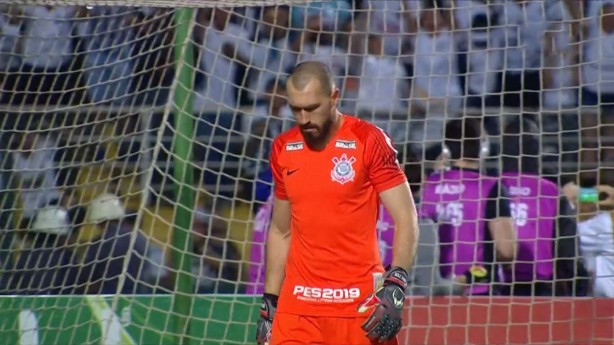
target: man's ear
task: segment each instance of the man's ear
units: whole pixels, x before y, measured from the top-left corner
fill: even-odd
[[[332,104],[335,109],[338,105],[340,97],[340,91],[336,86],[331,93]]]

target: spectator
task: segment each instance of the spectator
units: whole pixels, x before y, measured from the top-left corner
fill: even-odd
[[[517,262],[511,267],[503,269],[503,293],[511,295],[530,296],[576,295],[586,292],[586,288],[582,288],[582,282],[574,279],[583,276],[583,268],[577,261],[579,256],[577,238],[576,223],[569,202],[561,196],[557,185],[539,176],[541,148],[540,131],[537,124],[525,117],[514,120],[506,126],[502,142],[502,182],[507,187],[511,200],[511,208],[518,233],[518,249]]]
[[[588,28],[588,36],[584,42],[584,60],[582,64],[582,104],[589,106],[602,105],[609,105],[614,106],[614,1],[610,0],[603,0],[601,1],[589,1],[587,6]]]
[[[266,93],[263,99],[263,103],[255,108],[253,113],[243,115],[242,127],[247,134],[246,138],[246,147],[245,156],[251,158],[245,162],[247,163],[243,172],[245,177],[252,179],[260,173],[268,168],[268,160],[273,139],[282,132],[290,128],[293,123],[293,115],[287,103],[285,82],[281,80],[270,80],[266,88]]]
[[[39,208],[50,205],[59,204],[63,193],[56,184],[57,178],[57,167],[54,159],[58,150],[56,137],[46,132],[41,128],[33,123],[20,128],[20,132],[14,134],[12,140],[12,149],[10,153],[13,161],[14,183],[15,188],[19,190],[22,206],[22,223],[24,228],[29,228],[28,223]]]
[[[133,94],[136,104],[166,105],[169,101],[170,87],[175,77],[173,66],[175,62],[173,53],[174,43],[174,8],[139,7],[138,12],[133,12],[135,16],[131,26],[136,32],[131,59],[134,64],[134,71],[138,72],[133,77]]]
[[[77,288],[75,280],[77,268],[73,260],[73,252],[66,247],[67,236],[69,236],[71,227],[66,210],[60,207],[46,207],[38,210],[30,228],[25,230],[14,266],[0,276],[0,289],[6,288],[8,294],[41,295],[72,293]]]
[[[131,56],[134,45],[135,32],[131,24],[135,18],[135,11],[128,7],[116,6],[97,6],[90,9],[82,7],[79,12],[84,19],[77,26],[77,32],[82,41],[82,49],[85,54],[83,65],[86,89],[90,101],[94,103],[106,103],[117,105],[128,103],[133,86],[133,60]]]
[[[608,124],[613,123],[614,107],[614,52],[613,44],[614,40],[614,1],[609,0],[587,2],[587,38],[583,43],[583,62],[581,66],[582,93],[581,104],[588,106],[598,106],[597,114],[588,112],[581,115],[582,128],[582,147],[580,160],[583,164],[596,165],[608,165],[614,157],[614,148],[605,139],[613,136],[614,127]],[[614,183],[611,173],[605,173],[603,181],[610,184]],[[582,177],[596,177],[596,171],[582,171]]]
[[[260,95],[266,91],[267,87],[272,80],[276,80],[290,68],[296,64],[298,56],[295,50],[297,45],[296,37],[289,32],[290,18],[290,8],[286,6],[272,6],[262,8],[262,21],[257,24],[253,40],[255,44],[249,72],[249,89],[253,98],[258,99]]]
[[[231,22],[232,9],[218,7],[213,9],[205,9],[198,12],[198,27],[196,39],[202,44],[202,51],[200,55],[199,66],[206,75],[203,86],[198,87],[194,101],[194,107],[197,112],[201,112],[209,110],[215,110],[221,107],[233,113],[237,105],[238,87],[235,83],[238,64],[250,65],[253,47],[249,39],[249,33],[242,27]]]
[[[570,17],[569,13],[560,0],[547,1],[523,0],[505,0],[500,23],[505,27],[505,53],[506,57],[503,81],[503,104],[508,107],[538,107],[542,104],[541,99],[542,80],[541,75],[543,48],[543,41],[545,37],[545,33],[553,24]]]
[[[577,64],[579,59],[577,46],[574,37],[571,36],[572,26],[567,21],[571,18],[564,18],[565,22],[562,21],[550,23],[545,33],[544,42],[544,58],[542,74],[543,76],[543,88],[542,93],[543,103],[543,107],[549,109],[556,109],[576,107],[578,104],[578,69]]]
[[[456,27],[458,31],[457,46],[460,52],[459,59],[459,71],[461,75],[461,82],[466,89],[468,107],[491,107],[500,105],[499,97],[494,94],[500,91],[500,79],[505,53],[503,46],[503,33],[499,21],[500,14],[497,6],[477,0],[457,0],[455,13]],[[499,132],[496,118],[485,118],[485,125],[491,135]]]
[[[460,283],[469,284],[466,293],[470,295],[488,295],[495,292],[491,284],[495,278],[498,262],[512,262],[516,255],[516,232],[512,218],[506,188],[496,179],[480,174],[481,160],[488,154],[488,146],[483,137],[480,121],[472,118],[450,120],[447,124],[445,130],[444,152],[449,156],[451,168],[441,172],[436,172],[428,177],[422,188],[420,211],[421,218],[430,219],[439,225],[440,257],[440,270],[442,277],[455,280]]]
[[[335,31],[342,26],[341,24],[349,20],[352,15],[351,7],[352,0],[342,0],[338,1],[314,1],[301,6],[294,6],[292,9],[292,26],[300,30],[309,25],[307,23],[311,17],[319,17],[323,19],[325,23],[325,25],[331,27]]]
[[[428,149],[432,146],[440,147],[446,119],[461,117],[462,93],[458,76],[458,69],[452,32],[444,14],[440,8],[429,2],[429,6],[424,7],[420,12],[419,21],[420,25],[415,44],[414,65],[414,78],[411,86],[410,107],[415,120],[425,116],[424,122],[416,120],[410,128],[410,138],[416,150]]]
[[[458,69],[453,40],[453,36],[443,14],[441,9],[434,7],[428,7],[421,10],[420,19],[420,29],[416,39],[414,61],[414,82],[412,86],[412,102],[427,113],[430,117],[444,115],[448,118],[458,116],[458,111],[462,103],[460,85],[458,79]]]
[[[400,112],[406,108],[405,100],[409,98],[409,90],[408,79],[404,68],[396,57],[384,56],[383,45],[383,36],[372,34],[368,36],[368,47],[367,54],[363,60],[362,72],[359,78],[357,110],[361,117],[368,113],[367,118],[372,119],[374,116],[377,124],[377,118],[384,118],[385,123],[379,124],[392,138],[395,142],[402,142],[406,140],[407,135],[407,131],[399,131],[390,124],[391,113]]]
[[[302,37],[296,41],[301,47],[295,48],[299,53],[298,62],[309,61],[319,61],[328,65],[335,77],[337,85],[343,85],[343,82],[349,68],[349,57],[346,51],[338,47],[335,41],[335,37],[336,23],[329,18],[318,15],[312,15],[307,18],[307,23],[305,29],[301,32]]]
[[[228,224],[221,219],[214,216],[207,210],[203,208],[197,208],[194,214],[193,226],[192,230],[193,236],[193,248],[194,258],[192,272],[196,278],[195,293],[242,293],[243,289],[239,281],[241,278],[241,256],[238,250],[232,243],[228,241]]]
[[[577,208],[579,217],[578,229],[580,245],[580,251],[587,270],[592,278],[592,294],[597,297],[614,297],[614,229],[612,208],[614,204],[614,188],[607,185],[595,185],[594,181],[582,180],[580,187],[571,182],[564,186],[564,192],[568,199]]]
[[[7,72],[17,70],[21,64],[21,60],[18,51],[21,27],[24,19],[21,6],[15,5],[5,5],[0,8],[0,35],[2,38],[0,41],[0,84]]]
[[[609,184],[614,184],[614,174],[612,174],[614,158],[614,145],[611,140],[614,136],[614,106],[609,106],[605,105],[591,111],[587,111],[579,114],[579,118],[581,127],[580,134],[580,139],[581,149],[579,153],[580,163],[584,169],[580,172],[581,178],[588,178],[599,179],[602,183]]]
[[[148,241],[141,231],[132,227],[129,223],[124,222],[126,211],[118,197],[112,194],[104,193],[93,199],[89,204],[86,215],[86,223],[96,224],[101,231],[101,237],[88,245],[85,251],[83,266],[81,270],[80,281],[86,285],[86,294],[135,294],[149,292],[145,283],[144,274],[148,270],[151,263],[147,260],[148,248]]]
[[[73,94],[78,84],[78,73],[72,68],[74,54],[72,37],[73,21],[77,11],[75,6],[63,6],[41,5],[40,6],[23,6],[24,19],[22,29],[23,35],[19,44],[22,64],[15,70],[11,71],[5,83],[8,92],[4,96],[3,102],[15,105],[32,104],[46,105],[51,104],[67,104],[74,101]]]
[[[368,15],[368,23],[365,31],[377,35],[381,35],[382,39],[383,53],[388,56],[398,59],[404,59],[404,57],[398,55],[405,55],[404,47],[411,42],[407,42],[407,33],[412,34],[417,30],[417,15],[421,6],[421,1],[407,0],[391,1],[367,0],[363,2],[363,9]]]

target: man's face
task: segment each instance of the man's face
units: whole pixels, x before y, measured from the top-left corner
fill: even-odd
[[[368,44],[368,48],[369,54],[379,56],[383,54],[383,40],[381,36],[376,35],[373,35],[369,36]]]
[[[601,27],[604,32],[608,34],[610,34],[614,32],[614,4],[607,4],[602,7],[602,13],[600,21],[601,21]]]
[[[263,21],[268,32],[273,32],[273,37],[277,39],[285,36],[287,32],[287,28],[289,27],[289,13],[287,9],[283,8],[276,7],[274,8],[270,8],[265,11],[263,15]]]
[[[286,104],[287,94],[286,96],[286,91],[284,87],[282,87],[276,86],[272,88],[271,97],[271,101],[272,107],[277,108],[284,106]]]
[[[208,223],[205,222],[201,220],[195,219],[193,220],[192,231],[192,240],[194,245],[196,246],[200,246],[204,243],[206,238],[208,234]]]
[[[33,150],[37,140],[37,135],[33,133],[23,133],[21,137],[17,139],[19,148],[24,151],[29,151]]]
[[[331,94],[324,94],[317,79],[313,78],[302,91],[295,88],[291,81],[287,85],[288,102],[306,143],[309,147],[317,147],[322,145],[327,138],[334,120],[339,92],[336,88]]]
[[[230,10],[226,8],[218,8],[220,7],[213,9],[213,21],[217,24],[215,25],[224,26],[227,24],[229,16],[230,16]]]
[[[438,10],[434,9],[429,9],[422,12],[421,19],[422,28],[425,32],[432,33],[439,33],[445,29],[445,25],[442,17]]]

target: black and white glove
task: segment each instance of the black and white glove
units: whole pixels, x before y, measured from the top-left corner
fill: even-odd
[[[398,333],[402,326],[402,317],[405,298],[405,291],[407,286],[408,276],[407,272],[403,269],[399,267],[393,267],[384,274],[384,279],[382,285],[371,295],[358,305],[358,313],[364,313],[372,309],[372,313],[365,323],[362,325],[362,329],[366,332],[366,336],[372,341],[377,342],[384,342],[393,339]]]
[[[272,328],[273,318],[276,312],[278,299],[278,296],[271,294],[264,293],[261,304],[260,311],[260,317],[257,322],[256,339],[258,345],[267,345],[270,341]]]

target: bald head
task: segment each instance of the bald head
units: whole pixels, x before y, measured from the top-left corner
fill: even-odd
[[[307,85],[313,80],[318,81],[322,94],[329,96],[335,88],[334,78],[330,69],[326,64],[318,61],[305,61],[296,66],[296,67],[289,77],[288,82],[294,88],[298,90],[304,90]]]
[[[320,150],[324,148],[330,137],[335,124],[339,124],[341,118],[338,113],[337,107],[339,99],[339,92],[334,83],[330,69],[323,63],[315,61],[309,61],[298,64],[286,82],[288,104],[305,140],[306,145],[316,150]]]

